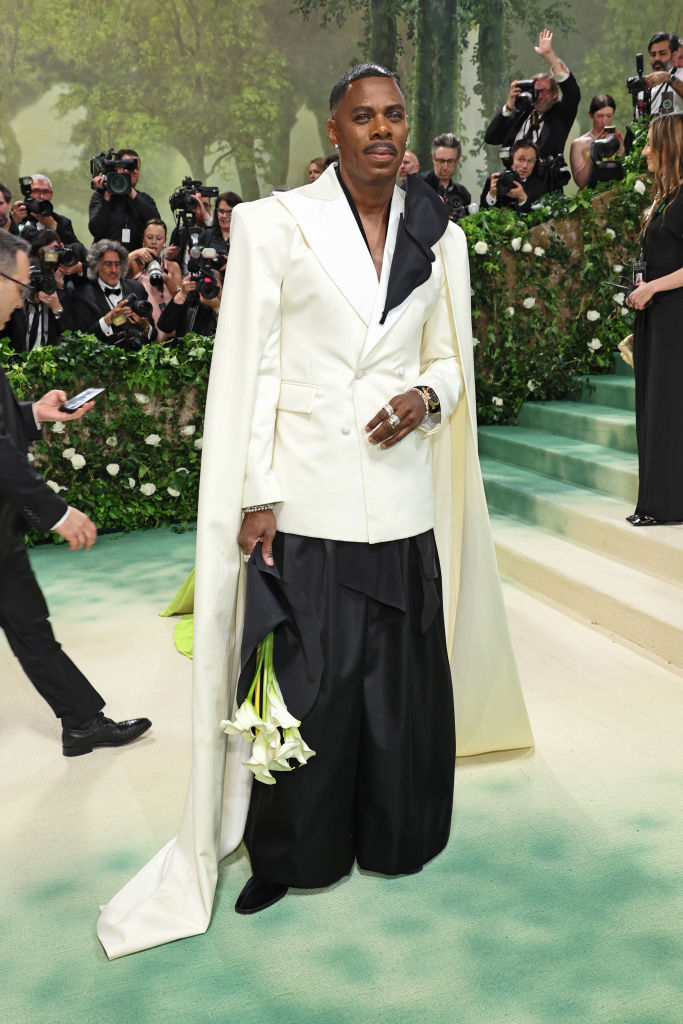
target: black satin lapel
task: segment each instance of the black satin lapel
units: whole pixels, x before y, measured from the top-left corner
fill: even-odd
[[[432,248],[445,232],[449,222],[448,212],[446,206],[432,188],[416,175],[408,175],[406,183],[406,198],[404,211],[400,219],[389,278],[386,303],[380,322],[384,323],[390,310],[398,306],[420,285],[429,279],[435,257]]]

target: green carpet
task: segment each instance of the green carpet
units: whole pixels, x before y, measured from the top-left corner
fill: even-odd
[[[33,561],[67,650],[76,661],[93,666],[119,714],[146,713],[155,721],[152,733],[127,750],[99,751],[80,759],[62,759],[55,722],[28,686],[2,641],[0,665],[10,707],[3,724],[0,769],[4,789],[0,934],[0,1021],[16,1024],[235,1022],[250,1024],[441,1021],[462,1024],[678,1024],[682,1017],[680,906],[680,677],[510,589],[505,594],[538,745],[535,752],[459,760],[452,837],[447,850],[416,876],[390,880],[357,872],[325,892],[294,892],[268,911],[249,919],[235,915],[231,906],[250,870],[242,850],[223,861],[212,923],[207,934],[112,962],[107,961],[94,933],[98,908],[176,831],[190,762],[189,663],[172,650],[173,621],[157,617],[193,562],[194,535],[159,531],[103,539],[85,556],[50,547],[35,551]]]

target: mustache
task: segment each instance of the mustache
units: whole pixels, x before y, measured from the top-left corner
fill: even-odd
[[[398,155],[398,151],[395,145],[388,141],[380,141],[372,143],[363,150],[364,153],[370,153],[379,150],[388,150],[395,155]]]

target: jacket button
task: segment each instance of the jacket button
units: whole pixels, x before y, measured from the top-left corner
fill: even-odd
[[[343,424],[341,428],[341,432],[345,435],[349,435],[351,432],[351,427],[347,424]]]

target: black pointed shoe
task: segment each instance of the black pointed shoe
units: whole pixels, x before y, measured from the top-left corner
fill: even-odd
[[[125,745],[135,740],[150,728],[152,723],[148,718],[141,718],[117,722],[105,717],[101,711],[86,727],[78,728],[63,728],[62,733],[63,755],[68,756],[77,756],[91,752],[96,747],[111,747]]]
[[[253,875],[244,886],[235,904],[235,911],[240,914],[249,914],[256,913],[269,907],[280,900],[288,892],[288,886],[282,884],[268,882]]]

